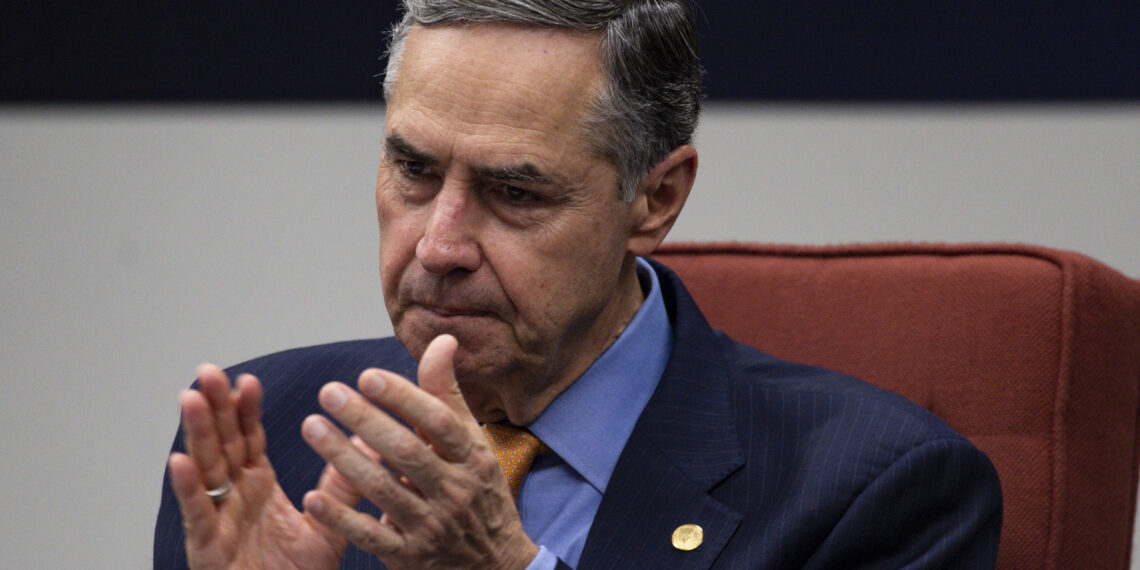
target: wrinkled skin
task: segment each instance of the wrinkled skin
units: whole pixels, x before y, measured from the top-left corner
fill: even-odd
[[[181,398],[187,453],[170,456],[171,483],[183,513],[188,558],[193,568],[335,568],[349,541],[376,556],[389,568],[525,568],[539,550],[523,531],[513,499],[478,422],[508,420],[521,426],[530,423],[614,341],[642,302],[634,257],[649,254],[664,239],[684,204],[695,177],[698,156],[692,146],[677,147],[644,177],[632,202],[619,200],[616,169],[585,145],[582,121],[602,78],[596,35],[529,27],[483,24],[477,26],[416,28],[410,32],[388,106],[376,200],[381,239],[380,271],[385,301],[398,337],[420,362],[416,383],[384,370],[367,370],[357,380],[358,391],[336,381],[323,387],[318,398],[323,409],[357,435],[348,439],[322,415],[304,419],[302,437],[329,463],[317,488],[305,495],[302,514],[287,500],[265,455],[265,434],[260,419],[261,385],[255,377],[243,376],[231,392],[226,376],[213,365],[199,369],[201,391],[187,391]],[[228,478],[234,483],[228,498],[216,504],[205,493]],[[385,513],[379,520],[354,509],[360,497],[375,503]]]

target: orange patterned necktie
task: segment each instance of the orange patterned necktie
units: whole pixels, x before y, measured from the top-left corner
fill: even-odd
[[[547,453],[551,451],[543,442],[526,429],[502,424],[482,424],[482,428],[501,467],[507,479],[513,497],[517,500],[524,479],[535,457],[541,453]]]

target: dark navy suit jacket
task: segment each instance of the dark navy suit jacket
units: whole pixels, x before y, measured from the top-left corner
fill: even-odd
[[[709,568],[818,569],[993,568],[1001,523],[1001,491],[994,468],[983,454],[930,413],[896,395],[834,372],[779,360],[712,330],[676,276],[655,263],[674,330],[674,350],[658,387],[638,421],[611,478],[585,544],[578,568]],[[348,342],[298,349],[263,357],[231,368],[229,374],[252,372],[265,383],[264,415],[271,461],[286,493],[298,506],[304,493],[315,487],[324,463],[300,438],[300,423],[307,414],[318,413],[316,392],[328,380],[352,382],[367,367],[383,367],[414,379],[415,362],[397,341],[385,339]],[[183,568],[185,560],[180,514],[166,480],[153,544],[156,568]],[[679,551],[672,546],[670,535],[681,524],[697,524],[704,530],[704,542],[694,551]],[[382,568],[378,561],[350,546],[341,568]],[[374,506],[363,500],[361,510],[380,516]]]

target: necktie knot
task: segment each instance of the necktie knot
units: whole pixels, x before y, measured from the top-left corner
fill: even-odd
[[[501,467],[507,479],[513,497],[517,499],[522,483],[534,460],[537,455],[550,452],[549,448],[533,434],[524,428],[501,424],[482,424],[482,428]]]

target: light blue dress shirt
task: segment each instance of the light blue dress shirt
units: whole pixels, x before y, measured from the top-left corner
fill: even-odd
[[[656,274],[645,260],[638,258],[637,267],[642,287],[648,286],[645,301],[619,337],[591,366],[583,375],[553,401],[537,420],[526,427],[552,449],[553,453],[538,457],[524,481],[517,503],[524,529],[531,540],[540,546],[540,552],[527,570],[554,569],[558,558],[573,567],[577,566],[589,530],[613,470],[639,416],[652,395],[665,368],[672,348],[672,331]]]

